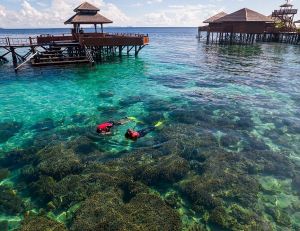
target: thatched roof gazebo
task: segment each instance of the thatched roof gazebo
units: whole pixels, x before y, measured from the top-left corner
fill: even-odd
[[[247,8],[243,8],[243,9],[237,11],[233,13],[226,15],[225,16],[218,19],[214,22],[273,22],[273,20],[266,16],[255,11],[251,10]]]
[[[77,13],[76,14],[66,21],[65,24],[73,24],[74,26],[74,33],[79,33],[80,31],[80,25],[85,24],[89,24],[94,25],[96,34],[97,32],[97,25],[101,25],[101,31],[103,34],[103,24],[107,24],[112,23],[114,22],[110,20],[98,13],[100,9],[87,2],[85,2],[73,10]]]
[[[227,13],[226,13],[222,11],[222,12],[219,13],[215,15],[204,21],[202,22],[205,23],[212,23],[221,18],[227,15]]]
[[[266,28],[269,24],[274,23],[274,20],[269,17],[247,8],[244,8],[237,11],[219,18],[219,19],[215,20],[211,23],[209,25],[213,32],[214,30],[222,32],[239,33],[263,33],[266,29]]]

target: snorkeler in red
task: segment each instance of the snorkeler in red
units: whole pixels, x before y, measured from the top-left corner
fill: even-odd
[[[98,125],[96,131],[98,134],[107,135],[111,134],[111,129],[115,126],[122,125],[130,121],[130,119],[126,117],[127,118],[122,119],[119,121],[111,121],[105,122],[101,124]]]
[[[154,126],[153,126],[137,131],[136,131],[132,129],[128,129],[126,133],[125,132],[125,137],[128,139],[135,141],[140,138],[144,137],[145,136],[149,133],[153,131],[162,126],[164,122],[162,121],[157,122]]]
[[[155,130],[157,128],[153,126],[154,127],[148,127],[150,128],[143,129],[139,131],[135,131],[131,129],[128,129],[126,133],[125,132],[125,137],[128,139],[135,141],[140,138],[144,137],[145,136],[149,133]]]

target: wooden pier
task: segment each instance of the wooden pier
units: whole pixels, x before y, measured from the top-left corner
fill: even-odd
[[[83,3],[73,11],[77,13],[64,23],[67,24],[74,24],[70,34],[56,35],[41,35],[36,37],[20,38],[0,38],[0,63],[8,62],[7,56],[11,55],[15,70],[30,61],[33,66],[60,65],[83,63],[89,63],[93,64],[97,61],[103,61],[112,56],[117,56],[128,55],[132,53],[137,56],[142,49],[149,44],[149,36],[142,34],[108,33],[103,33],[103,24],[113,22],[98,13],[99,9],[88,3]],[[93,24],[95,28],[95,33],[84,33],[86,32],[79,26],[83,24]],[[101,26],[100,32],[96,29],[99,23]],[[26,53],[21,55],[21,50],[23,54],[25,49]]]
[[[245,8],[230,14],[226,14],[225,12],[221,12],[204,21],[204,23],[209,25],[198,27],[198,36],[199,40],[205,40],[207,44],[212,44],[231,45],[235,44],[244,45],[253,44],[257,42],[272,42],[285,43],[297,45],[300,45],[300,32],[296,27],[294,20],[293,22],[294,17],[297,13],[297,9],[293,9],[293,5],[288,2],[282,5],[281,5],[279,10],[275,10],[270,16],[266,16],[252,10]]]

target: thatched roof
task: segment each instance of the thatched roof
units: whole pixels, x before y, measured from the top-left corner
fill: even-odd
[[[97,13],[93,15],[89,14],[77,14],[75,15],[65,22],[65,24],[104,24],[113,23],[112,21],[103,16],[98,13]]]
[[[81,5],[74,9],[74,12],[83,11],[100,11],[100,9],[87,2],[82,3]]]
[[[222,11],[222,12],[219,13],[215,15],[204,21],[202,22],[205,23],[211,23],[227,15],[227,13],[226,13]]]
[[[261,14],[252,10],[245,8],[240,10],[239,10],[231,14],[229,14],[215,21],[216,22],[273,22],[273,20],[264,15]]]
[[[280,6],[281,7],[292,7],[294,6],[288,3],[287,3]]]
[[[296,21],[294,22],[296,23],[300,23],[300,20]]]
[[[104,24],[113,23],[113,22],[100,14],[97,12],[101,10],[94,6],[89,3],[85,2],[79,6],[74,10],[76,13],[76,14],[66,21],[65,24]]]

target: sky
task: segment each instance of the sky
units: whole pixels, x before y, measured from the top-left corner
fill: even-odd
[[[223,11],[230,13],[245,7],[252,9],[266,15],[270,15],[272,11],[278,8],[286,0],[183,0],[92,0],[88,1],[101,9],[101,14],[115,22],[110,26],[140,26],[155,27],[160,26],[171,27],[175,26],[182,27],[202,25],[202,21],[219,12]],[[5,28],[62,28],[66,26],[62,23],[74,14],[73,9],[86,0],[0,0],[0,27]],[[292,0],[292,4],[299,9],[296,19],[300,19],[300,4],[300,0]]]

